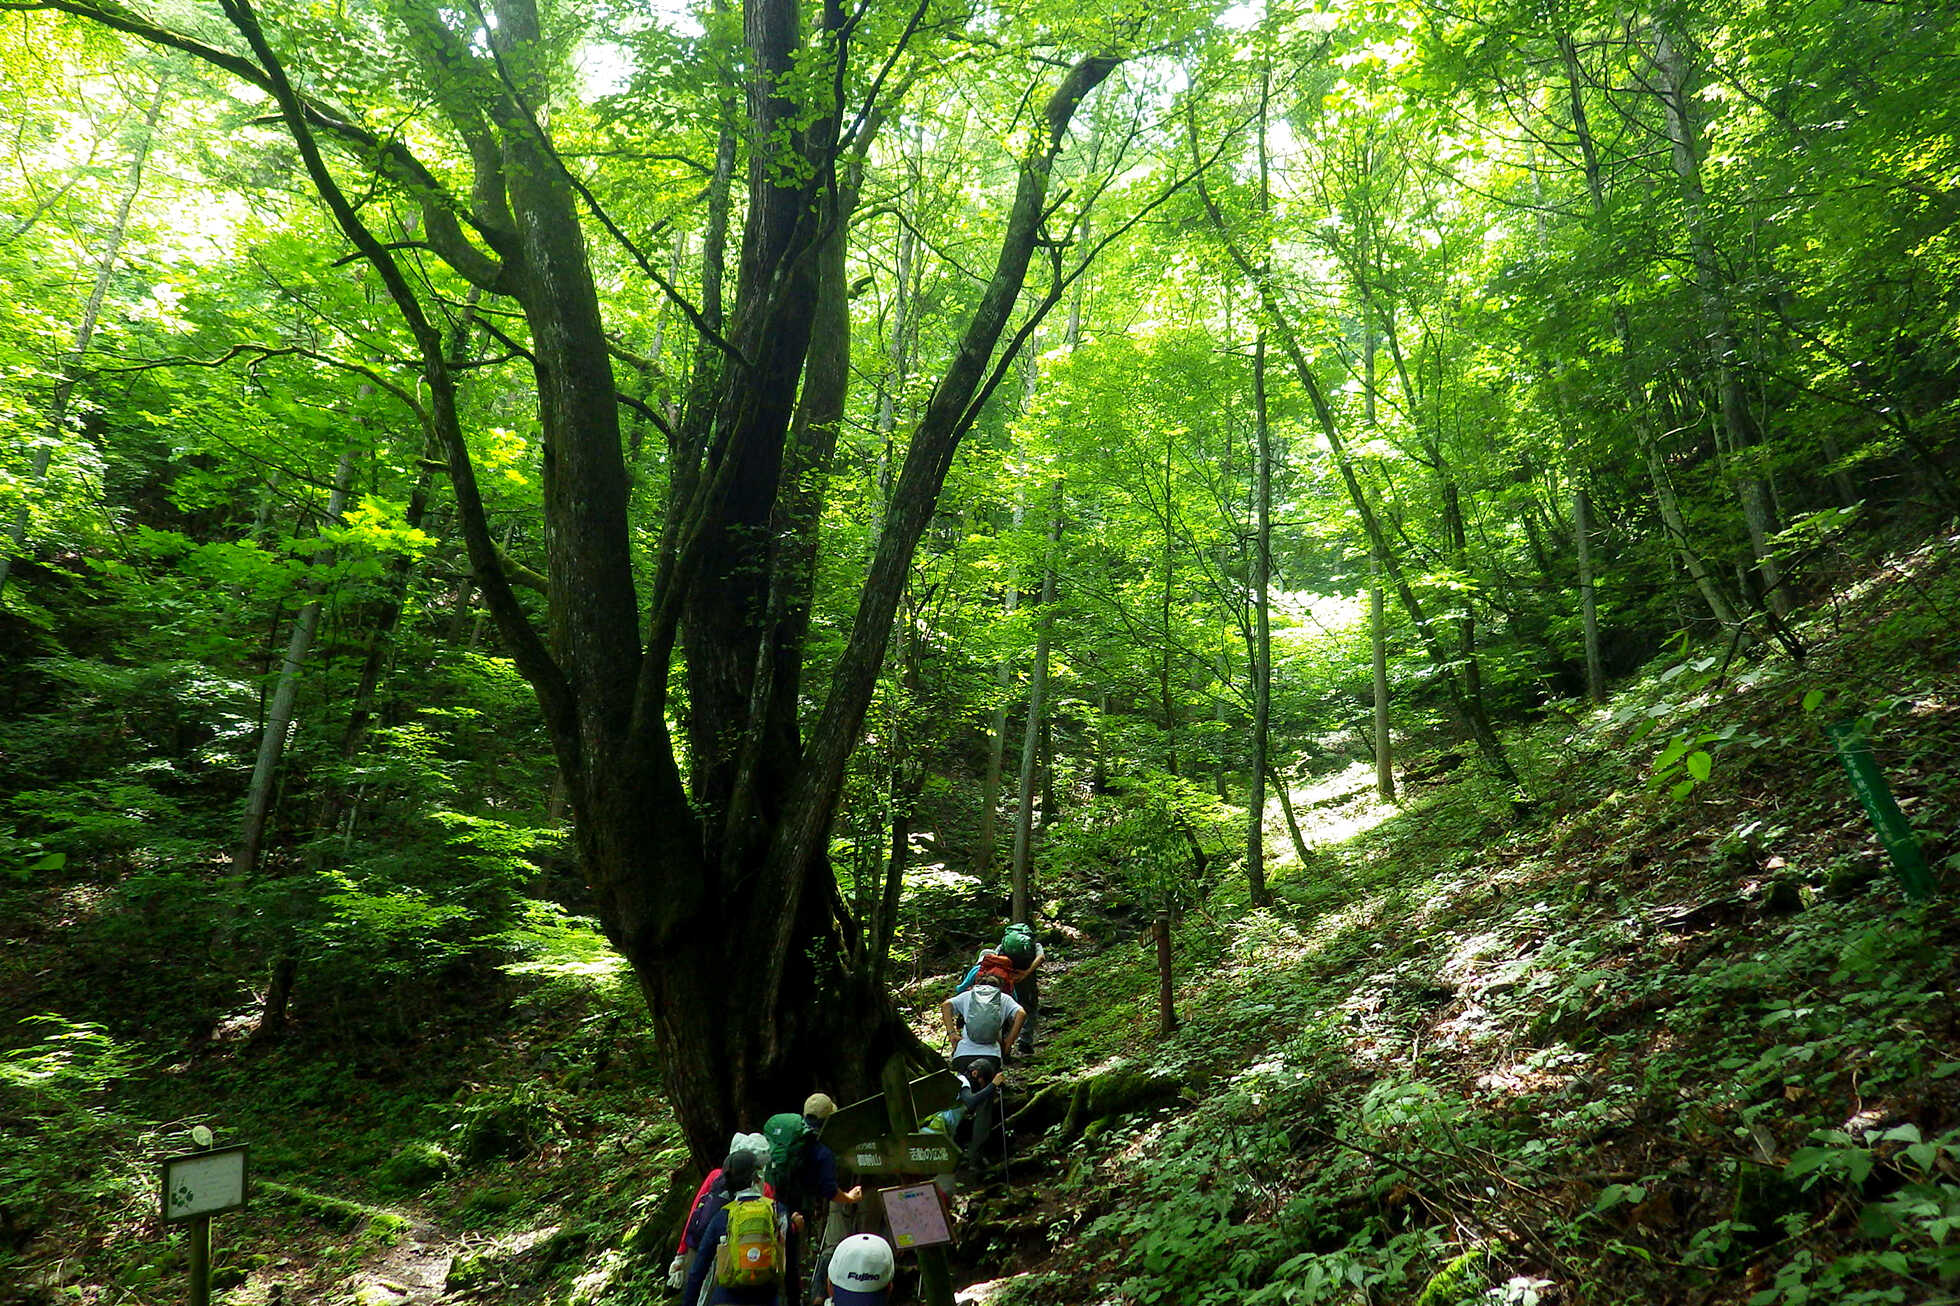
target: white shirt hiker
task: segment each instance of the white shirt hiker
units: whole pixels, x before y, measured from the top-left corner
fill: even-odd
[[[967,1024],[976,993],[983,986],[977,985],[950,998],[950,1005],[962,1021],[961,1034],[953,1053],[953,1058],[968,1056],[987,1056],[999,1061],[1005,1060],[999,1039],[1012,1027],[1015,1017],[1022,1009],[1009,992],[999,991],[996,999],[1001,1005],[1002,1020],[994,1042],[984,1044],[973,1041],[966,1034]]]

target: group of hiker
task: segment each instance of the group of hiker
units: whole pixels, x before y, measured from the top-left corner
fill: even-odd
[[[698,1189],[668,1274],[670,1286],[681,1289],[685,1306],[796,1306],[802,1275],[798,1256],[806,1230],[814,1234],[817,1252],[809,1301],[844,1306],[882,1306],[895,1267],[890,1245],[876,1235],[847,1235],[848,1223],[841,1210],[861,1201],[862,1187],[839,1188],[835,1156],[818,1135],[837,1107],[829,1096],[817,1092],[805,1100],[801,1112],[772,1115],[760,1133],[735,1135],[724,1163],[708,1175]]]
[[[925,1127],[945,1132],[962,1147],[965,1169],[977,1174],[988,1166],[988,1144],[998,1125],[1009,1048],[1022,1058],[1032,1054],[1038,1001],[1038,971],[1047,954],[1028,925],[1017,922],[1006,929],[997,947],[983,950],[964,976],[956,992],[942,1004],[941,1013],[951,1048],[950,1065],[962,1081],[958,1103],[927,1123]],[[1000,1153],[1005,1164],[1005,1136]]]
[[[772,1115],[758,1134],[737,1133],[721,1166],[709,1173],[697,1191],[669,1272],[669,1285],[681,1290],[685,1306],[884,1306],[896,1271],[893,1245],[876,1233],[851,1232],[850,1210],[862,1199],[862,1186],[840,1189],[835,1155],[820,1137],[836,1106],[829,1096],[817,1092],[804,1101],[801,1112]],[[1036,974],[1046,954],[1028,925],[1009,925],[997,948],[984,949],[941,1009],[951,1046],[950,1062],[960,1081],[956,1104],[921,1123],[924,1128],[944,1132],[963,1150],[962,1169],[976,1175],[986,1167],[986,1148],[998,1130],[1008,1051],[1031,1054],[1038,997]],[[807,1292],[799,1254],[807,1238],[813,1250]],[[1005,1133],[1001,1134],[1000,1160],[1005,1164]]]

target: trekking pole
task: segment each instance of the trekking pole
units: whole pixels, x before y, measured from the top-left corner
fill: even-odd
[[[1009,1158],[1009,1144],[1004,1086],[997,1091],[997,1109],[999,1113],[1003,1172],[1003,1180],[1008,1186],[1012,1187],[1011,1169]]]

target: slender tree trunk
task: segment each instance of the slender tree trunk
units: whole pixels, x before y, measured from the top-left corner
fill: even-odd
[[[995,663],[995,678],[1000,697],[993,715],[986,767],[983,779],[979,829],[973,864],[974,873],[984,886],[990,883],[997,839],[998,805],[1004,768],[1009,703],[1014,683],[1013,667],[1007,658],[1003,658]],[[1024,364],[1020,402],[1024,410],[1032,399],[1037,377],[1031,341]],[[1003,612],[1010,618],[1018,611],[1020,592],[1018,572],[1010,567],[1006,583]],[[1017,484],[1011,515],[1011,529],[1017,540],[1025,521],[1025,498],[1023,489]]]
[[[1062,529],[1062,482],[1057,481],[1054,493],[1048,535],[1048,556],[1044,563],[1039,623],[1030,686],[1028,714],[1021,755],[1016,820],[1011,867],[1012,920],[1025,923],[1031,920],[1031,865],[1036,763],[1042,722],[1045,718],[1056,581],[1054,554]]]
[[[1255,335],[1253,376],[1255,449],[1254,544],[1252,562],[1253,646],[1252,650],[1253,712],[1247,829],[1247,867],[1249,896],[1253,905],[1261,908],[1270,904],[1264,869],[1265,776],[1268,767],[1271,679],[1270,584],[1271,531],[1271,474],[1272,446],[1266,385],[1266,343],[1263,329]]]
[[[1588,490],[1575,474],[1572,496],[1572,530],[1577,560],[1588,700],[1596,704],[1605,702],[1606,695],[1600,646],[1591,541],[1591,505]]]
[[[143,174],[170,83],[169,75],[161,77],[148,109],[115,214],[97,262],[96,276],[73,337],[70,352],[52,396],[46,438],[35,447],[26,478],[30,493],[45,480],[55,445],[61,438],[78,372],[92,341],[127,233],[130,216],[141,189]],[[10,525],[5,546],[0,548],[0,592],[4,592],[14,559],[23,551],[30,519],[29,505],[24,502]]]
[[[1626,398],[1627,410],[1653,486],[1663,523],[1679,560],[1719,624],[1734,626],[1738,617],[1690,540],[1660,451],[1646,391],[1636,371],[1634,344],[1626,306],[1616,299],[1611,315],[1619,359],[1618,376]],[[1573,134],[1579,148],[1594,222],[1601,239],[1612,241],[1614,230],[1604,186],[1604,180],[1584,100],[1584,81],[1574,42],[1569,32],[1555,35],[1566,75]]]
[[[1438,673],[1438,680],[1457,715],[1465,721],[1479,753],[1494,775],[1508,787],[1518,788],[1521,784],[1478,697],[1466,695],[1424,608],[1391,548],[1373,504],[1362,487],[1337,421],[1299,341],[1292,321],[1280,304],[1269,281],[1260,277],[1231,235],[1201,179],[1200,186],[1212,219],[1236,265],[1257,283],[1268,323],[1280,340],[1302,389],[1306,392],[1333,459],[1372,548],[1383,560],[1402,604],[1409,615],[1426,652]]]
[[[1777,528],[1769,483],[1760,466],[1762,439],[1740,368],[1740,351],[1728,289],[1711,228],[1701,170],[1701,126],[1694,106],[1697,89],[1693,72],[1670,35],[1664,29],[1656,32],[1655,65],[1661,76],[1661,98],[1670,141],[1672,162],[1681,186],[1686,226],[1702,313],[1706,350],[1713,366],[1721,426],[1728,440],[1723,460],[1742,507],[1764,605],[1779,620],[1788,616],[1789,602],[1771,540]]]
[[[1179,1022],[1174,1006],[1174,985],[1171,922],[1168,913],[1160,912],[1154,919],[1152,930],[1155,946],[1159,983],[1160,1037],[1168,1037],[1179,1028]]]
[[[1267,778],[1279,800],[1290,841],[1303,867],[1310,861],[1310,851],[1298,822],[1291,798],[1290,788],[1278,772],[1268,767]]]
[[[1387,627],[1382,558],[1379,553],[1371,554],[1369,597],[1370,601],[1373,705],[1373,746],[1378,796],[1387,801],[1394,801],[1396,796],[1393,768],[1389,689],[1387,673]]]
[[[368,646],[338,752],[344,763],[356,757],[372,718],[374,701],[403,610],[415,563],[405,552],[390,560],[381,610],[372,619]],[[433,480],[433,459],[439,451],[432,433],[426,438],[417,463],[419,470],[404,511],[404,524],[411,530],[419,530],[425,521]],[[325,787],[315,819],[316,827],[324,833],[336,829],[347,798],[346,786],[336,783]],[[472,287],[464,313],[452,333],[450,354],[456,362],[463,360],[480,291]]]
[[[310,583],[305,587],[313,593],[294,621],[270,707],[267,713],[247,800],[233,872],[241,880],[251,875],[258,863],[271,810],[276,777],[296,703],[300,671],[315,636],[323,606],[317,585]],[[326,522],[338,521],[353,479],[354,462],[351,448],[341,454],[325,515]],[[315,555],[315,566],[331,559]]]

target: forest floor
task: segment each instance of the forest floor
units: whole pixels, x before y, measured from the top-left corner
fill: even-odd
[[[1799,628],[1807,658],[1690,648],[1657,662],[1601,709],[1551,713],[1512,740],[1532,811],[1465,765],[1383,804],[1361,765],[1300,778],[1294,791],[1312,854],[1271,864],[1272,907],[1249,906],[1237,867],[1217,870],[1176,926],[1178,1031],[1159,1035],[1154,956],[1088,883],[1062,884],[1040,1051],[1014,1070],[1012,1176],[961,1197],[963,1303],[1392,1304],[1960,1302],[1960,930],[1949,898],[1906,901],[1819,725],[1859,715],[1935,870],[1960,870],[1960,552],[1949,539],[1900,556],[1848,583]],[[293,1303],[649,1303],[661,1301],[675,1207],[695,1181],[656,1093],[660,1063],[642,1005],[615,961],[577,939],[506,974],[456,976],[460,1001],[432,1011],[407,1000],[254,1044],[242,1012],[187,1037],[166,1001],[132,1016],[129,994],[158,980],[132,972],[94,884],[0,884],[0,1025],[59,1010],[0,1057],[0,1303],[159,1303],[182,1298],[183,1243],[155,1226],[155,1163],[193,1122],[254,1145],[252,1206],[217,1222],[223,1306]],[[968,944],[921,957],[911,996],[928,1016]],[[1286,847],[1275,808],[1268,847]]]

